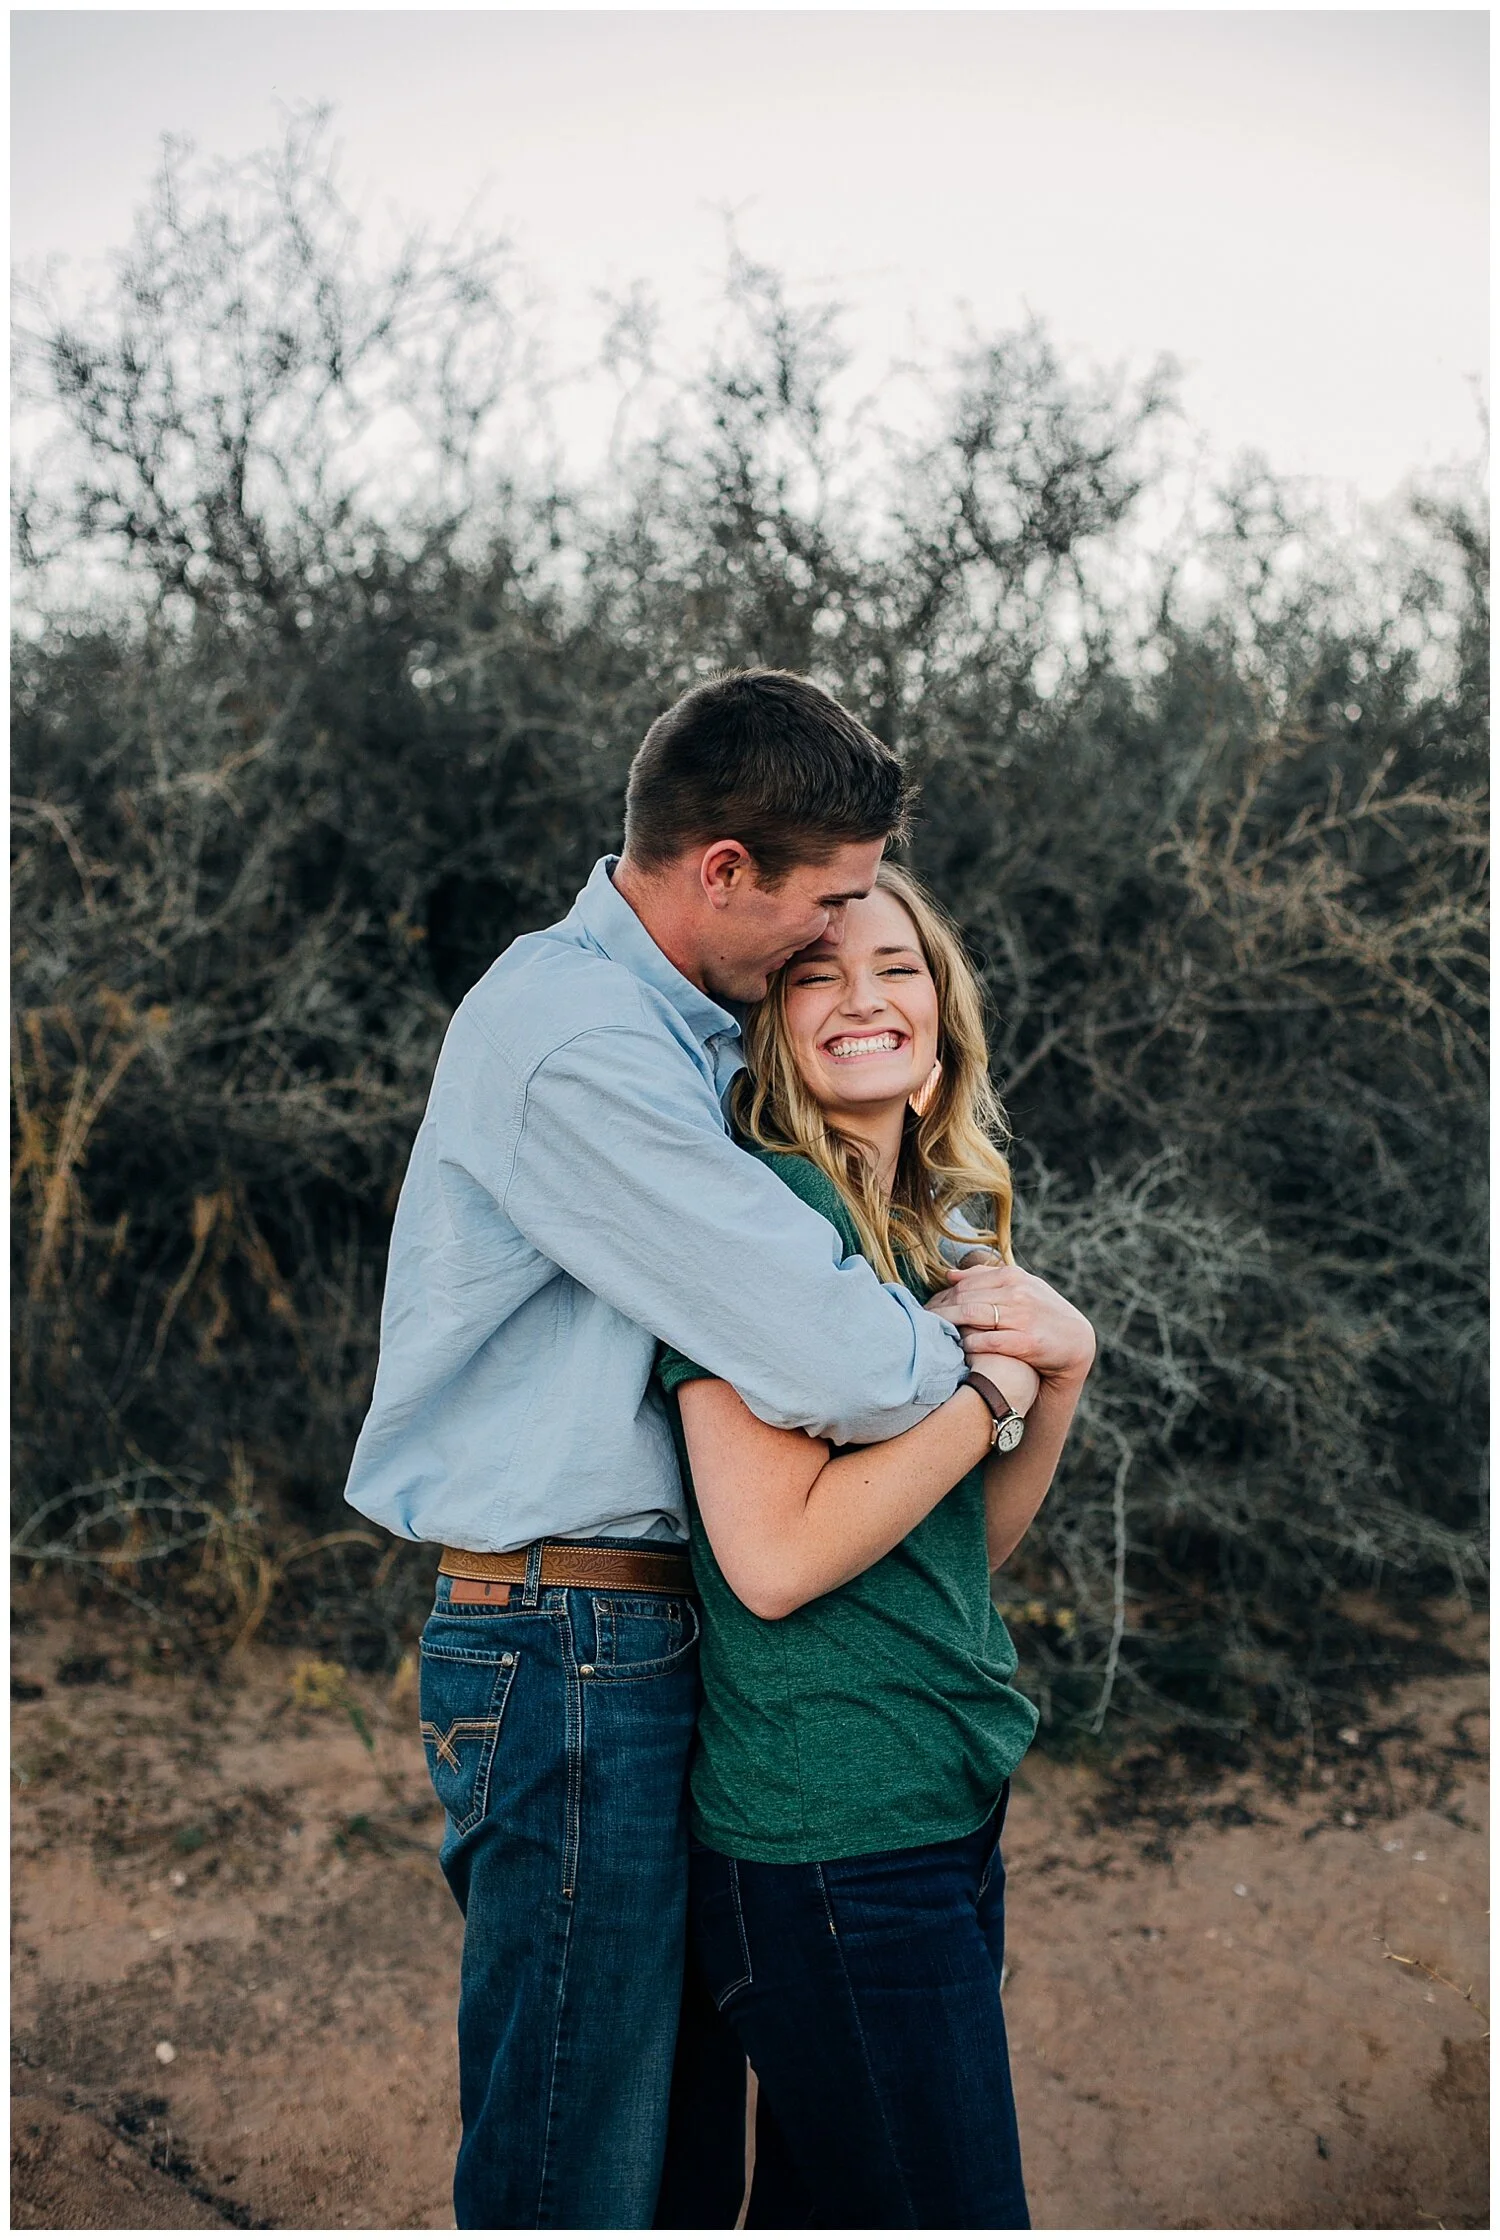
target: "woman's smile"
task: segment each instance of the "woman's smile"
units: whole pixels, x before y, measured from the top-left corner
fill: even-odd
[[[825,1054],[836,1062],[856,1061],[873,1056],[896,1052],[910,1042],[910,1036],[894,1030],[885,1030],[874,1034],[849,1034],[837,1035],[821,1044]]]

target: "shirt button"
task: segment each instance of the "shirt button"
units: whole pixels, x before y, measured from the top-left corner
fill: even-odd
[[[590,1663],[584,1663],[578,1667],[581,1678],[594,1675],[595,1667]]]

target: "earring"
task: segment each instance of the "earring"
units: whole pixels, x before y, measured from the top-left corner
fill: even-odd
[[[941,1061],[935,1062],[929,1074],[921,1085],[908,1099],[910,1107],[919,1119],[925,1116],[935,1096],[942,1077]]]

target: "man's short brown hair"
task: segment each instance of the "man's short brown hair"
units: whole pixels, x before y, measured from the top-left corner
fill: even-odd
[[[630,767],[626,804],[626,852],[643,871],[658,868],[696,844],[735,838],[749,851],[763,880],[774,884],[797,864],[826,861],[843,843],[904,837],[909,792],[897,755],[827,692],[804,676],[766,667],[726,673],[691,689],[652,724]]]

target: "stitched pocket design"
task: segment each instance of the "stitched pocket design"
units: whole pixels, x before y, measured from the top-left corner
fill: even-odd
[[[432,1784],[455,1835],[463,1835],[479,1822],[487,1807],[492,1767],[506,1703],[519,1666],[519,1654],[508,1650],[480,1656],[441,1649],[423,1642],[421,1649],[421,1706],[420,1729]]]

